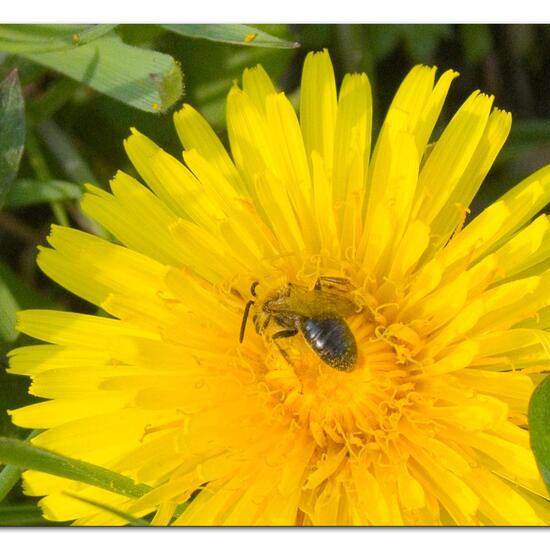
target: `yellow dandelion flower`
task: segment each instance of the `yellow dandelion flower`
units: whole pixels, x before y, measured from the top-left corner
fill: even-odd
[[[135,130],[125,143],[128,155],[148,188],[123,172],[115,174],[110,193],[89,185],[81,208],[116,237],[118,245],[72,229],[54,226],[37,262],[50,278],[106,311],[112,318],[53,311],[26,311],[19,314],[19,330],[48,343],[13,351],[10,372],[32,377],[31,393],[48,400],[10,412],[18,426],[46,429],[32,440],[37,445],[112,469],[154,488],[143,497],[134,499],[34,471],[24,473],[26,494],[40,496],[45,517],[82,524],[118,524],[124,520],[64,493],[68,491],[142,517],[155,511],[153,523],[184,525],[537,525],[550,523],[549,499],[529,446],[526,412],[531,393],[549,365],[544,345],[550,321],[550,226],[547,215],[535,216],[550,198],[550,166],[537,171],[467,224],[468,207],[510,131],[511,115],[493,107],[493,97],[474,91],[432,145],[429,141],[455,73],[449,70],[436,79],[436,67],[415,66],[395,95],[371,155],[371,91],[366,74],[346,75],[338,93],[328,52],[309,54],[303,70],[299,119],[287,97],[277,91],[261,66],[244,71],[242,88],[234,85],[226,101],[230,156],[205,120],[188,104],[173,117],[184,149],[182,163]],[[185,510],[174,517],[175,506],[184,503]]]

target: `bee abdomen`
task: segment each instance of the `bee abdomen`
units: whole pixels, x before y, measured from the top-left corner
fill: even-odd
[[[347,324],[342,318],[334,317],[328,317],[324,318],[302,318],[300,321],[300,328],[307,342],[323,361],[330,366],[339,370],[349,371],[354,368],[357,358],[357,347],[355,339]]]

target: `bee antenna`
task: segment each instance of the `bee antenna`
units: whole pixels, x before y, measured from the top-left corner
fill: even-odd
[[[249,300],[246,305],[243,314],[243,316],[240,330],[239,343],[242,343],[244,339],[245,331],[249,314],[250,310],[250,309],[255,302],[253,300]]]
[[[254,281],[251,286],[250,291],[251,295],[255,297],[257,296],[255,290],[258,285],[259,285],[259,281]]]

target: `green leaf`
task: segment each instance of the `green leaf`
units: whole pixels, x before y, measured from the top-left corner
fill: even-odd
[[[34,308],[47,309],[65,309],[63,305],[57,302],[53,299],[37,291],[22,280],[4,261],[0,260],[0,281],[3,281],[16,301],[20,309]]]
[[[100,510],[110,513],[123,519],[131,525],[138,526],[149,526],[148,522],[124,511],[93,499],[86,498],[70,492],[63,491],[62,494],[69,497],[87,504],[94,506]]]
[[[126,45],[115,35],[109,35],[79,47],[63,51],[25,54],[28,59],[50,68],[91,87],[97,91],[138,109],[150,112],[163,112],[170,108],[181,96],[183,92],[182,74],[179,66],[171,56],[158,52]]]
[[[474,64],[478,63],[485,59],[493,49],[493,41],[489,25],[483,24],[468,24],[466,25],[460,25],[459,29],[461,40],[467,62]]]
[[[15,327],[16,321],[16,313],[19,308],[19,306],[8,286],[4,280],[0,277],[0,339],[5,342],[14,342],[17,338],[19,334]]]
[[[253,27],[245,25],[229,24],[164,24],[162,27],[174,33],[193,38],[205,39],[210,41],[227,43],[239,45],[272,48],[297,48],[301,45],[297,42],[286,41]]]
[[[398,45],[401,37],[401,25],[392,25],[374,24],[365,26],[365,32],[367,36],[367,43],[372,56],[375,61],[380,61],[387,57]]]
[[[532,448],[541,474],[549,490],[550,490],[550,376],[547,376],[535,390],[531,398],[529,406],[529,429]]]
[[[447,24],[409,24],[405,25],[401,25],[405,47],[408,51],[415,62],[426,62],[433,59],[436,50],[441,42],[451,36],[451,26]]]
[[[97,39],[113,30],[118,25],[114,24],[88,25],[74,25],[22,24],[16,25],[3,23],[0,27],[0,51],[15,53],[35,53],[68,49],[83,45]]]
[[[57,180],[42,181],[26,179],[22,179],[16,181],[10,188],[5,199],[5,209],[24,207],[39,204],[46,202],[72,200],[79,199],[82,195],[82,190],[78,185],[69,182]]]
[[[118,24],[96,24],[87,26],[83,31],[74,33],[72,34],[71,39],[72,43],[78,45],[83,45],[91,42],[105,35],[118,26]]]
[[[17,70],[13,70],[0,85],[0,209],[2,206],[4,198],[17,174],[25,142],[25,122],[24,103],[18,76]]]
[[[39,471],[95,486],[115,493],[130,497],[139,498],[152,489],[144,484],[136,484],[132,479],[102,467],[55,453],[16,439],[0,437],[0,463],[10,464],[25,470],[27,469]]]
[[[0,506],[0,526],[21,526],[64,525],[64,523],[52,523],[44,518],[40,509],[34,504],[23,504],[19,505]]]

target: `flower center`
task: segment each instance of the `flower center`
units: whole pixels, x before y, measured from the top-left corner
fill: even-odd
[[[294,423],[309,429],[318,446],[325,447],[331,442],[346,445],[351,453],[359,453],[364,449],[387,449],[390,442],[399,436],[399,425],[403,416],[412,409],[419,396],[413,378],[419,371],[415,358],[422,346],[421,339],[411,327],[403,323],[394,322],[383,306],[372,307],[367,305],[373,299],[354,290],[353,301],[366,305],[356,308],[353,314],[335,319],[346,323],[356,346],[357,353],[353,367],[347,370],[333,367],[320,351],[323,345],[338,348],[339,343],[331,340],[331,335],[336,339],[340,338],[338,331],[333,331],[325,338],[314,339],[303,319],[307,314],[307,306],[297,313],[289,305],[282,318],[278,316],[292,290],[284,289],[274,298],[273,292],[268,298],[260,297],[255,307],[256,326],[260,333],[267,352],[262,383],[269,393],[274,414],[284,421]],[[325,299],[331,305],[333,294],[327,299],[319,293],[316,298]],[[344,299],[348,300],[352,293],[343,293]]]

